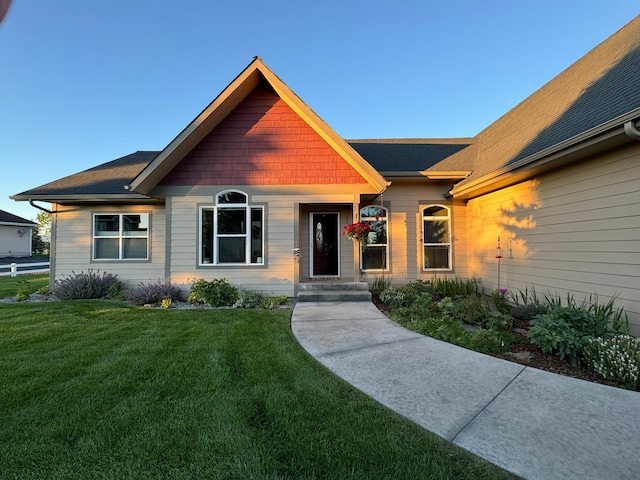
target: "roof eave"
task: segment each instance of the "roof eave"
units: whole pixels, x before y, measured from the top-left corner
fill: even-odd
[[[61,204],[68,203],[113,203],[124,202],[129,203],[133,201],[142,202],[149,202],[153,203],[161,200],[144,195],[132,193],[130,194],[90,194],[92,195],[82,194],[56,195],[57,194],[47,195],[42,194],[30,195],[20,194],[8,197],[15,201],[42,201],[50,203],[57,203]]]
[[[471,175],[472,171],[468,170],[452,171],[432,171],[427,169],[420,172],[420,174],[432,180],[461,180]]]
[[[29,227],[38,225],[36,224],[38,223],[30,222],[8,222],[0,221],[0,225],[3,226]]]
[[[449,193],[453,198],[467,200],[519,183],[547,171],[624,144],[632,141],[624,132],[624,123],[637,117],[640,113],[640,108],[557,144],[490,173],[470,182],[463,182],[455,186]]]

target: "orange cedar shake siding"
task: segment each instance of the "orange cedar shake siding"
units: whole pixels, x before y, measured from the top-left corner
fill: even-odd
[[[281,99],[270,88],[258,86],[196,147],[161,181],[160,185],[273,185],[296,184],[361,184],[367,182]]]

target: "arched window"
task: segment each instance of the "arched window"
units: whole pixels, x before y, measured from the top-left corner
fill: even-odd
[[[374,205],[364,207],[360,211],[360,221],[369,223],[372,230],[369,234],[369,242],[366,248],[360,248],[361,256],[361,269],[365,271],[377,271],[387,270],[389,265],[388,230],[388,211],[385,207]]]
[[[422,209],[422,219],[423,227],[422,232],[423,254],[423,270],[451,270],[451,244],[450,209],[444,206],[438,205],[430,205]]]
[[[259,264],[264,263],[263,254],[264,247],[263,238],[264,208],[260,206],[251,206],[248,202],[248,196],[243,192],[235,190],[228,190],[219,193],[216,197],[216,204],[212,207],[201,207],[200,222],[200,233],[201,244],[199,261],[201,265],[212,264],[216,265]]]

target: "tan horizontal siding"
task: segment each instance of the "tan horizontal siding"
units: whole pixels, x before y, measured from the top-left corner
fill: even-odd
[[[166,236],[164,207],[138,206],[119,206],[110,208],[98,206],[88,207],[57,207],[61,210],[56,214],[55,281],[60,280],[76,273],[87,272],[89,268],[96,272],[114,274],[125,287],[133,287],[141,283],[164,281],[164,268]],[[92,261],[92,214],[101,212],[118,213],[151,213],[150,244],[150,261]]]
[[[265,266],[249,266],[227,267],[210,266],[198,267],[198,219],[200,205],[214,205],[217,189],[209,196],[202,196],[171,197],[171,242],[172,246],[170,271],[172,282],[178,284],[186,293],[195,279],[204,279],[209,281],[218,278],[227,278],[231,284],[240,289],[247,289],[261,291],[269,294],[293,296],[294,261],[292,253],[293,243],[293,205],[290,197],[264,196],[259,197],[259,204],[267,204],[265,223],[266,228],[265,237],[267,256]],[[253,204],[258,204],[258,200],[253,196]],[[242,189],[245,193],[250,194],[246,189]]]
[[[640,203],[640,148],[634,145],[591,160],[581,162],[541,177],[470,201],[468,205],[467,225],[469,275],[481,278],[486,287],[495,288],[498,282],[496,252],[497,235],[501,236],[502,250],[500,286],[521,290],[533,286],[539,293],[556,292],[562,296],[571,291],[579,302],[582,297],[597,293],[604,302],[617,294],[616,305],[623,306],[628,313],[635,334],[640,334]]]

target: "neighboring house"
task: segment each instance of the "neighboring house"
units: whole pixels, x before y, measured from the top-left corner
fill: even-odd
[[[31,256],[32,246],[32,228],[38,224],[0,209],[0,257],[24,257]]]
[[[141,151],[16,195],[12,199],[51,202],[53,214],[51,271],[54,280],[89,268],[114,273],[130,286],[159,279],[188,288],[193,279],[226,277],[239,288],[295,296],[300,283],[318,280],[369,281],[384,276],[398,283],[444,276],[478,278],[489,291],[499,286],[514,290],[535,289],[539,294],[572,292],[578,299],[597,292],[603,302],[614,296],[628,313],[635,333],[640,333],[640,130],[640,16],[473,138],[459,139],[346,140],[340,137],[257,58],[161,152]],[[358,220],[375,222],[376,233],[365,250],[340,233],[345,225]]]

